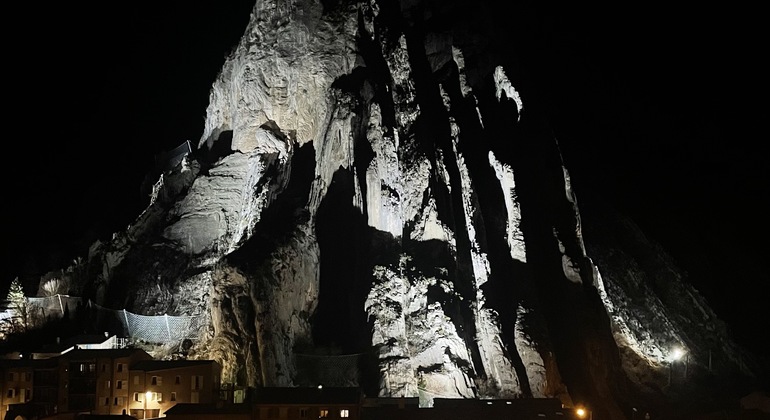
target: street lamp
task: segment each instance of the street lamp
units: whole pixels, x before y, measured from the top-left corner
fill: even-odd
[[[143,411],[144,419],[147,419],[147,402],[150,398],[152,394],[152,392],[148,391],[146,391],[144,397],[145,395],[144,402],[144,409]]]
[[[580,407],[576,408],[575,413],[576,414],[578,418],[591,420],[592,418],[592,412],[583,407]]]

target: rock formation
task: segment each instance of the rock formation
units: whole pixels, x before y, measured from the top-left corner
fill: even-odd
[[[605,418],[624,418],[632,391],[665,383],[671,345],[683,345],[692,353],[691,367],[705,365],[704,353],[737,354],[705,302],[640,234],[622,239],[621,229],[608,229],[609,216],[585,222],[556,140],[515,56],[494,46],[499,27],[490,24],[488,2],[257,0],[247,29],[212,86],[203,135],[183,160],[157,173],[149,206],[128,229],[92,246],[85,280],[70,291],[93,299],[100,305],[148,315],[187,315],[195,318],[188,358],[214,358],[223,364],[223,382],[255,387],[298,385],[312,376],[297,357],[358,355],[355,382],[382,396],[419,396],[426,405],[433,397],[494,398],[559,396],[567,401],[589,403]],[[622,231],[634,231],[629,221]]]

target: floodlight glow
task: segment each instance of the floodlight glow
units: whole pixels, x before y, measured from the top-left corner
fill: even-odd
[[[587,413],[585,409],[581,408],[577,408],[576,411],[576,415],[580,418],[585,418]]]
[[[671,360],[673,361],[677,361],[679,360],[684,356],[685,352],[683,349],[677,347],[673,349],[671,356]]]
[[[148,401],[149,401],[152,395],[152,392],[148,391],[145,394],[147,402]]]

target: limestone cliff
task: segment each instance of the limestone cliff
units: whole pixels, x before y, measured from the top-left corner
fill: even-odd
[[[607,418],[624,418],[630,394],[644,383],[664,383],[670,345],[693,346],[696,340],[682,324],[709,320],[713,315],[707,308],[677,316],[678,307],[638,316],[633,306],[659,300],[653,286],[629,299],[631,283],[618,268],[635,257],[610,252],[617,244],[587,237],[569,174],[540,107],[512,51],[495,48],[486,2],[257,0],[246,31],[213,84],[203,134],[189,155],[157,176],[150,205],[126,231],[117,233],[111,242],[94,244],[88,259],[89,280],[80,290],[103,306],[123,308],[146,315],[166,314],[194,316],[192,348],[185,348],[186,357],[217,359],[223,366],[223,382],[249,386],[294,386],[322,377],[301,361],[357,355],[348,381],[385,396],[418,396],[428,405],[433,397],[492,398],[555,396],[592,405]],[[698,308],[708,307],[673,274],[665,288],[687,295]],[[711,334],[721,341],[724,331]]]

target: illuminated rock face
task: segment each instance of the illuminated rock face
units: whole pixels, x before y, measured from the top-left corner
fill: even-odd
[[[105,305],[147,314],[195,315],[197,337],[187,357],[213,358],[223,363],[223,382],[252,386],[296,386],[308,377],[295,356],[323,350],[362,355],[355,382],[383,396],[419,396],[426,405],[435,397],[475,398],[542,397],[603,401],[604,418],[621,418],[619,397],[630,385],[624,369],[640,352],[649,355],[650,371],[667,355],[654,349],[644,334],[660,327],[658,338],[676,330],[676,320],[661,314],[654,327],[630,323],[632,311],[623,303],[628,285],[615,268],[600,272],[586,249],[614,266],[606,246],[586,247],[578,205],[556,143],[536,104],[529,104],[527,86],[507,52],[494,51],[483,21],[483,9],[460,2],[441,2],[442,6],[386,1],[328,3],[260,0],[255,6],[249,26],[212,87],[204,132],[193,154],[157,180],[151,204],[135,223],[109,243],[94,245],[91,257],[93,284],[87,288]],[[668,338],[685,340],[674,332]]]

